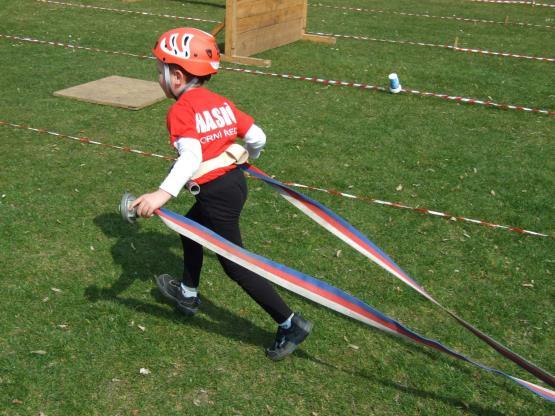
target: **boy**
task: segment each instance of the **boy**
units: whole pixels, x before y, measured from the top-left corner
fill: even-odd
[[[210,229],[233,243],[242,246],[239,217],[247,196],[247,187],[244,175],[234,162],[230,161],[226,151],[235,141],[237,137],[243,138],[249,156],[256,160],[265,144],[266,136],[250,116],[237,109],[231,101],[206,89],[203,84],[218,72],[220,56],[216,41],[212,35],[194,28],[177,28],[164,33],[159,39],[152,51],[156,57],[160,85],[167,97],[177,100],[168,110],[167,123],[171,144],[177,151],[179,156],[157,191],[139,196],[131,206],[136,207],[137,215],[148,218],[158,209],[178,194],[192,177],[200,187],[200,192],[186,216]],[[279,360],[292,353],[311,331],[312,323],[303,319],[299,314],[292,312],[268,281],[256,274],[218,255],[219,261],[227,275],[232,279],[279,324],[274,344],[265,351],[271,360]],[[161,293],[173,303],[179,311],[187,315],[195,315],[201,303],[198,290],[203,257],[203,247],[189,239],[181,236],[184,255],[184,269],[182,282],[178,282],[166,274],[157,277],[156,281]]]

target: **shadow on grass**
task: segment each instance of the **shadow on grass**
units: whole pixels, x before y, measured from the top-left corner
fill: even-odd
[[[373,383],[393,388],[407,394],[423,398],[442,402],[466,413],[489,416],[501,416],[504,414],[493,409],[489,409],[475,403],[468,403],[462,400],[445,396],[432,392],[400,384],[390,379],[383,378],[363,368],[356,370],[346,369],[325,361],[319,357],[315,357],[301,350],[299,350],[294,353],[299,357],[306,359],[335,371],[342,372],[351,376],[363,378]],[[448,360],[452,366],[456,367],[459,372],[464,373],[470,382],[474,377],[474,368],[466,363],[455,359],[437,351],[419,344],[415,344],[391,334],[385,333],[374,328],[367,328],[371,330],[378,336],[386,336],[388,340],[396,344],[400,350],[404,350],[408,354],[413,354],[424,355],[431,361],[444,360]],[[519,394],[524,392],[520,389],[515,389]],[[367,326],[357,321],[356,325],[360,325]],[[449,386],[445,385],[445,390],[449,391]],[[500,383],[500,388],[505,388]]]
[[[269,345],[273,339],[274,334],[255,325],[249,321],[212,302],[207,297],[202,297],[201,311],[194,317],[186,317],[165,306],[161,306],[139,300],[120,296],[137,280],[152,280],[153,288],[150,294],[160,303],[167,303],[156,288],[153,276],[169,270],[182,270],[182,258],[174,253],[176,245],[181,249],[179,240],[170,238],[165,234],[149,231],[141,233],[139,227],[125,223],[117,213],[100,214],[93,221],[108,237],[117,239],[111,249],[111,255],[115,263],[121,266],[122,272],[118,279],[109,287],[102,288],[95,285],[90,286],[85,289],[85,296],[90,302],[105,301],[113,301],[124,305],[134,310],[191,326],[232,339],[257,346]],[[249,301],[248,295],[244,294],[245,300]],[[222,278],[226,278],[222,270]]]
[[[224,4],[220,4],[215,2],[206,1],[188,0],[174,0],[175,2],[182,3],[185,5],[189,4],[189,3],[197,5],[202,5],[209,6],[217,8],[224,8],[224,10],[226,6]]]
[[[167,234],[155,232],[140,232],[139,227],[124,223],[118,214],[101,214],[94,219],[95,224],[109,237],[118,239],[110,250],[114,261],[122,267],[122,275],[109,287],[103,288],[93,285],[85,288],[85,296],[90,302],[105,301],[117,302],[135,311],[145,313],[171,321],[177,324],[183,324],[258,347],[270,344],[273,339],[274,333],[266,330],[203,297],[201,311],[193,317],[184,316],[166,306],[156,305],[136,299],[122,297],[121,293],[128,289],[136,279],[145,280],[166,270],[174,270],[182,268],[182,258],[171,251],[175,248],[176,240],[169,238]],[[390,380],[380,378],[363,370],[351,371],[336,366],[311,355],[300,349],[294,353],[297,358],[308,360],[320,365],[396,389],[405,393],[428,399],[438,400],[457,408],[464,408],[466,412],[482,415],[500,416],[501,413],[472,404],[465,404],[459,400],[423,390],[398,384]],[[399,344],[400,348],[409,349],[411,353],[425,354],[431,359],[437,359],[437,353],[390,336],[390,339]],[[160,303],[167,303],[155,286],[154,281],[151,296]],[[465,366],[459,365],[460,370],[470,372]]]
[[[501,416],[504,414],[495,410],[486,408],[474,403],[467,403],[458,399],[444,396],[436,393],[413,387],[406,386],[395,382],[392,380],[379,377],[372,373],[369,373],[366,369],[352,371],[347,369],[341,368],[335,365],[313,356],[301,350],[297,350],[295,353],[297,357],[309,360],[320,365],[327,367],[334,371],[342,372],[352,376],[363,378],[373,383],[392,388],[407,394],[425,399],[429,399],[442,402],[457,409],[463,410],[465,414],[468,413],[483,416]],[[400,344],[403,341],[399,340]],[[446,385],[446,390],[449,388]]]

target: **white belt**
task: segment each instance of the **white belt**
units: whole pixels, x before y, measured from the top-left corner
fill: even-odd
[[[194,180],[216,169],[232,165],[233,164],[242,164],[247,162],[249,154],[247,150],[242,146],[236,143],[234,143],[228,147],[225,151],[218,156],[201,163],[198,170],[192,176],[191,180]]]

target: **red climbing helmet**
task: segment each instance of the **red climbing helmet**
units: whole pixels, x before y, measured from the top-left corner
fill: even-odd
[[[195,28],[177,28],[168,31],[161,36],[155,45],[153,53],[160,61],[166,64],[177,64],[189,73],[195,76],[204,76],[218,73],[220,58],[220,53],[215,39],[211,34]]]

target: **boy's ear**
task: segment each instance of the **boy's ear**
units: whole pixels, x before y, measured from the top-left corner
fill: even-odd
[[[181,84],[185,84],[187,80],[186,77],[185,73],[181,70],[179,69],[175,69],[174,74],[177,81]]]

